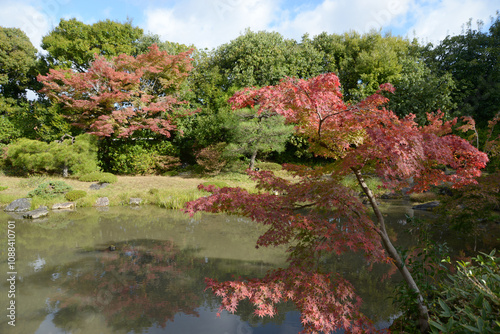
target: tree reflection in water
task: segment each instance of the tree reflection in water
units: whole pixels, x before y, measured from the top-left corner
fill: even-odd
[[[198,289],[195,285],[199,284],[193,277],[192,272],[195,268],[195,262],[203,260],[194,258],[189,250],[181,250],[170,241],[137,240],[115,245],[116,250],[112,251],[108,248],[96,254],[95,262],[73,269],[77,274],[68,275],[62,283],[59,293],[52,298],[52,305],[56,310],[53,321],[56,326],[66,330],[80,328],[79,324],[89,313],[100,314],[113,329],[140,332],[144,329],[154,326],[164,327],[168,321],[173,321],[175,315],[180,312],[189,315],[199,316],[196,310],[202,302],[199,295],[195,293]]]

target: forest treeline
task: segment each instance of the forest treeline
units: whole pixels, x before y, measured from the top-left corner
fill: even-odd
[[[344,101],[354,104],[375,93],[381,84],[390,83],[395,87],[395,93],[386,93],[389,100],[387,107],[401,117],[414,113],[420,125],[427,123],[426,113],[441,110],[448,119],[466,117],[475,119],[471,140],[490,155],[490,169],[497,165],[495,146],[490,145],[500,130],[494,127],[500,110],[500,17],[498,13],[487,30],[481,22],[474,28],[471,21],[465,24],[461,34],[447,37],[436,45],[373,31],[363,34],[352,31],[341,34],[304,35],[300,41],[286,38],[276,32],[247,30],[236,39],[210,50],[161,40],[158,35],[148,34],[130,22],[101,21],[89,26],[75,19],[63,20],[42,39],[42,52],[38,52],[24,32],[16,28],[0,27],[0,144],[3,149],[3,168],[6,172],[27,173],[84,173],[97,169],[118,174],[162,174],[186,164],[202,166],[207,173],[216,173],[231,162],[245,160],[252,167],[256,158],[266,158],[278,162],[311,162],[315,158],[309,153],[307,140],[294,132],[293,126],[271,111],[259,114],[251,108],[232,110],[230,100],[235,93],[247,87],[275,85],[286,77],[307,79],[333,71],[339,77]]]

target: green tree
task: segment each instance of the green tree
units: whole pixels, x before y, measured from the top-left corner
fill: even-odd
[[[177,54],[191,50],[196,48],[193,45],[189,46],[179,43],[167,41],[161,41],[160,37],[156,34],[149,33],[140,37],[135,44],[136,49],[133,55],[135,56],[149,52],[149,47],[156,43],[160,51],[167,51],[171,55]]]
[[[22,116],[26,115],[28,107],[27,98],[27,89],[33,88],[33,83],[36,82],[36,50],[25,33],[21,30],[16,28],[8,28],[0,27],[0,134],[0,143],[7,144],[22,135],[23,132],[13,117]]]
[[[227,107],[218,109],[215,113],[204,107],[201,112],[195,114],[189,117],[184,118],[179,121],[179,129],[184,135],[174,137],[174,142],[179,149],[181,159],[186,162],[195,163],[197,152],[206,147],[220,143],[227,143],[233,141],[234,131],[231,130],[236,126],[238,121],[237,116]]]
[[[449,72],[456,82],[456,88],[452,93],[453,102],[457,104],[459,115],[473,117],[480,126],[484,127],[491,118],[499,111],[500,98],[500,14],[496,17],[488,32],[482,31],[483,23],[479,21],[477,29],[473,29],[471,21],[466,24],[461,35],[448,36],[437,45],[428,45],[423,51],[424,59],[431,69],[439,76]]]
[[[94,59],[95,54],[103,56],[109,59],[120,54],[126,54],[131,55],[135,53],[137,49],[137,42],[143,35],[143,29],[133,26],[130,20],[124,23],[108,20],[100,21],[91,25],[88,25],[73,18],[68,20],[61,19],[58,26],[42,39],[42,48],[49,53],[44,58],[49,68],[62,68],[66,69],[71,68],[80,72],[86,71]]]
[[[412,43],[406,39],[388,34],[384,36],[374,31],[361,35],[352,31],[343,35],[323,33],[314,37],[309,43],[322,54],[322,73],[335,72],[343,83],[343,95],[347,101],[358,101],[376,92],[380,84],[394,81],[400,77],[403,69],[401,60],[407,57],[413,50]]]
[[[213,109],[221,107],[234,92],[239,89],[252,86],[262,86],[276,84],[286,76],[306,78],[319,74],[321,69],[320,65],[321,59],[320,54],[314,49],[303,43],[299,43],[291,39],[285,39],[280,33],[263,31],[255,32],[247,29],[244,34],[210,52],[204,51],[200,52],[191,80],[198,102]],[[303,38],[307,40],[307,35]]]
[[[234,129],[233,141],[226,148],[227,155],[234,156],[242,155],[250,157],[249,169],[254,169],[256,158],[258,153],[270,153],[274,151],[279,152],[284,151],[286,142],[294,131],[294,126],[285,124],[285,117],[273,112],[266,112],[258,114],[254,109],[245,108],[238,111],[237,114],[240,120]]]
[[[8,28],[0,27],[0,94],[5,98],[17,99],[26,97],[26,89],[30,88],[34,81],[36,82],[35,76],[36,54],[36,50],[25,33],[21,30],[17,28]]]
[[[453,101],[451,94],[456,87],[452,76],[448,73],[439,76],[431,71],[424,62],[417,59],[408,57],[401,60],[402,69],[401,75],[392,82],[395,88],[395,92],[389,96],[390,100],[388,104],[388,108],[396,113],[399,117],[403,117],[409,114],[414,114],[418,123],[422,125],[428,120],[426,114],[440,110],[447,115],[451,115],[456,105]]]

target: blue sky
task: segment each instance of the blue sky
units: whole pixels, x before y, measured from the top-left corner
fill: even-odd
[[[0,0],[0,25],[4,27],[16,27],[25,31],[35,47],[39,48],[42,37],[51,31],[59,22],[61,18],[75,18],[89,25],[100,20],[109,19],[121,22],[132,19],[133,24],[142,28],[147,32],[158,34],[162,39],[212,49],[237,37],[247,28],[256,31],[263,30],[280,32],[284,37],[300,40],[305,32],[313,36],[325,31],[329,33],[341,33],[353,30],[363,33],[375,29],[410,38],[416,37],[422,42],[430,42],[437,43],[448,35],[459,34],[464,23],[472,18],[474,25],[477,20],[483,20],[487,28],[500,6],[498,0],[317,0],[308,1],[288,0],[139,0],[110,1],[101,0]]]

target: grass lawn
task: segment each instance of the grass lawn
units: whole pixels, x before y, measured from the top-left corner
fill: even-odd
[[[69,185],[75,190],[83,190],[87,192],[87,196],[76,201],[78,206],[92,206],[98,197],[108,197],[111,205],[128,205],[130,197],[141,197],[144,204],[153,204],[162,207],[175,209],[183,207],[185,202],[207,195],[207,193],[197,189],[198,185],[205,182],[220,184],[224,186],[239,186],[249,190],[254,189],[254,183],[244,174],[233,173],[214,177],[201,178],[196,176],[118,176],[118,181],[100,190],[89,190],[89,186],[94,182],[82,182],[75,179],[44,176],[37,176],[25,178],[19,177],[0,176],[0,189],[8,187],[0,192],[0,206],[4,207],[15,199],[26,197],[28,193],[45,181],[63,181]],[[55,203],[68,201],[61,195],[54,198],[42,198],[34,197],[32,201],[32,209],[44,204],[50,206]]]

